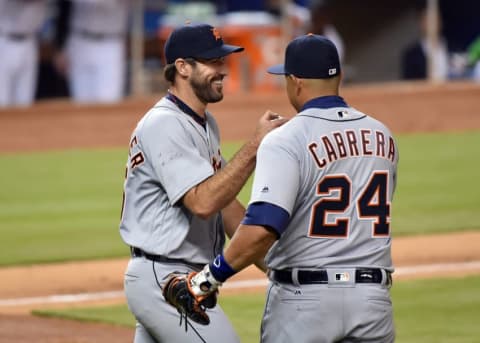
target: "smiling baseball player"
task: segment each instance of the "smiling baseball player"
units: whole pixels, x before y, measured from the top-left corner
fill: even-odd
[[[390,290],[392,273],[390,213],[397,172],[398,150],[392,134],[384,124],[348,105],[339,95],[341,72],[337,50],[332,42],[322,36],[310,34],[293,39],[286,49],[285,64],[270,68],[269,73],[285,75],[288,98],[298,114],[282,127],[268,134],[259,147],[251,198],[246,215],[223,255],[219,255],[199,273],[193,273],[186,278],[187,293],[198,302],[231,276],[264,255],[269,270],[269,288],[261,329],[261,342],[268,343],[313,342],[320,343],[343,342],[393,342],[395,338]],[[167,294],[173,305],[182,308],[183,303],[174,302],[182,287],[178,287]]]
[[[193,271],[198,271],[224,249],[225,234],[231,237],[245,213],[245,209],[235,198],[254,168],[258,145],[266,133],[283,124],[285,119],[271,120],[275,115],[268,111],[260,118],[254,135],[235,155],[227,165],[221,154],[219,130],[213,115],[207,111],[207,105],[222,100],[224,79],[227,74],[225,58],[230,54],[242,51],[241,47],[224,44],[218,29],[206,24],[188,24],[174,30],[165,44],[166,67],[163,73],[171,85],[167,94],[140,120],[131,137],[125,184],[123,212],[120,227],[120,232],[124,242],[130,246],[132,256],[125,273],[125,292],[129,308],[137,320],[135,343],[172,342],[205,342],[214,343],[239,342],[238,337],[228,319],[216,301],[215,293],[198,303],[190,302],[184,305],[199,311],[187,318],[165,302],[164,284],[171,275],[185,275]],[[174,288],[177,283],[169,283]]]

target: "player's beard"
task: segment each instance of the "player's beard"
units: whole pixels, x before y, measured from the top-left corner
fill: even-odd
[[[217,75],[210,79],[201,79],[197,74],[193,74],[190,80],[190,85],[198,99],[204,103],[215,103],[221,101],[223,98],[223,87],[220,87],[215,84],[215,81],[221,81],[224,77],[221,75]]]

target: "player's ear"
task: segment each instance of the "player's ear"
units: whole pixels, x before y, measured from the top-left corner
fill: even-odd
[[[189,64],[184,59],[180,58],[179,57],[176,61],[175,59],[175,66],[178,73],[181,77],[186,78],[189,74]]]
[[[297,96],[299,95],[301,91],[304,86],[304,84],[303,79],[295,77],[296,76],[291,75],[292,78],[295,85],[295,92]]]

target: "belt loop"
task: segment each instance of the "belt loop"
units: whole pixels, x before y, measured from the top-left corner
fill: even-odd
[[[292,280],[293,285],[297,287],[300,287],[300,284],[298,278],[298,272],[299,272],[298,268],[293,268],[291,272]]]
[[[389,288],[391,287],[391,283],[389,279],[390,278],[389,274],[385,269],[381,268],[380,270],[382,275],[382,279],[381,284],[387,288]]]

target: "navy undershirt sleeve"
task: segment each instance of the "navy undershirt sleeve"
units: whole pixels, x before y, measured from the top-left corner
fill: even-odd
[[[246,214],[243,220],[242,219],[242,224],[249,225],[265,226],[270,228],[274,230],[280,237],[284,232],[289,222],[290,217],[288,212],[282,208],[278,206],[269,203],[263,202],[257,202],[249,205],[247,209]]]

